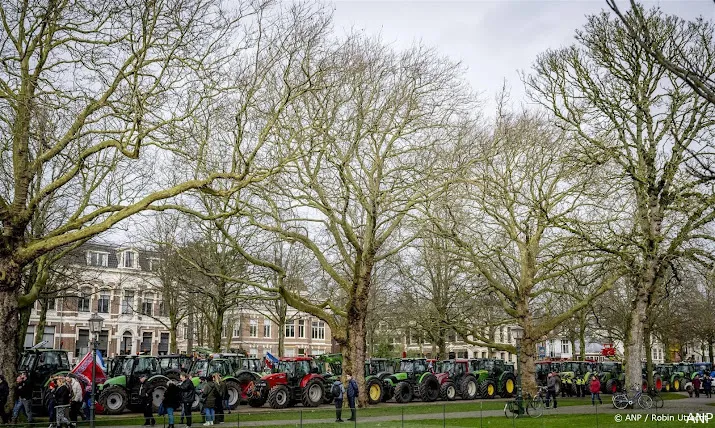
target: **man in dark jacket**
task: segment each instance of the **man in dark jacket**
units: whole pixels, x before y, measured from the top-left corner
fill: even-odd
[[[167,385],[167,388],[165,392],[163,402],[163,406],[168,417],[168,428],[174,428],[174,410],[180,409],[181,403],[181,392],[178,387],[176,381],[170,380]]]
[[[25,374],[21,374],[16,380],[16,384],[14,388],[15,392],[15,396],[17,400],[14,406],[12,416],[12,423],[16,423],[19,416],[20,410],[24,410],[28,423],[33,423],[32,406],[32,387],[28,381]]]
[[[215,419],[216,423],[224,423],[224,414],[228,406],[223,404],[227,404],[228,398],[227,388],[225,383],[221,377],[219,373],[214,373],[213,377],[218,390],[218,394],[219,398],[215,404]]]
[[[348,402],[351,412],[351,417],[347,420],[352,421],[356,421],[356,414],[355,401],[358,397],[359,393],[358,385],[355,379],[353,378],[351,373],[348,373],[347,376],[348,381],[348,385],[347,392]]]
[[[192,422],[192,418],[191,413],[192,407],[195,397],[196,392],[193,383],[186,373],[182,372],[180,376],[181,384],[180,382],[179,388],[181,392],[181,401],[183,409],[184,416],[186,421],[186,426],[191,428]]]
[[[4,376],[0,374],[0,418],[3,424],[7,424],[9,420],[9,415],[5,412],[5,408],[9,394],[9,386]]]
[[[61,377],[57,379],[57,387],[54,394],[55,398],[56,424],[58,428],[71,425],[69,418],[70,405],[71,399],[71,387],[66,384],[65,378]]]
[[[152,399],[150,388],[146,383],[147,375],[141,375],[140,382],[139,397],[145,420],[144,426],[155,426],[155,419],[153,418]]]

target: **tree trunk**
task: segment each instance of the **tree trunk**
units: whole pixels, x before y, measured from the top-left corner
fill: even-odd
[[[446,351],[445,353],[446,346],[446,342],[445,338],[446,334],[446,329],[440,326],[436,346],[437,346],[436,359],[440,360],[442,359],[446,359]]]
[[[585,362],[585,358],[586,350],[585,352],[586,344],[586,335],[587,323],[585,322],[586,316],[584,313],[580,319],[579,331],[580,353],[580,360]]]
[[[646,380],[649,388],[654,388],[653,364],[652,355],[651,331],[650,327],[646,325],[644,328],[644,346],[646,361]]]
[[[359,281],[363,283],[357,285],[357,291],[351,300],[348,307],[346,328],[348,347],[344,352],[345,366],[351,369],[353,378],[357,381],[359,388],[359,407],[365,407],[367,404],[367,392],[365,389],[365,383],[364,364],[366,357],[366,319],[369,296],[367,292],[370,276],[370,271],[367,271]]]
[[[217,311],[215,322],[211,325],[212,329],[211,336],[211,347],[214,352],[221,352],[222,335],[224,316],[224,311],[218,309]]]
[[[47,313],[47,299],[40,300],[40,307],[39,320],[35,332],[34,344],[36,345],[42,342],[46,323]],[[54,348],[54,343],[50,343],[47,347]]]
[[[17,334],[15,339],[17,346],[18,352],[22,352],[24,348],[25,339],[27,331],[29,327],[29,323],[31,314],[31,307],[27,307],[20,309],[18,309],[19,313],[19,321]]]
[[[520,344],[520,351],[518,356],[519,360],[519,366],[518,371],[521,375],[522,393],[530,393],[534,396],[537,392],[536,379],[536,369],[535,364],[537,355],[536,354],[535,341],[529,337],[525,337]]]
[[[0,272],[0,321],[3,327],[0,331],[0,343],[5,346],[0,346],[0,370],[5,376],[10,385],[17,376],[17,368],[19,359],[18,346],[12,346],[17,344],[18,340],[18,333],[20,329],[18,308],[19,304],[18,300],[21,281],[21,268],[11,261],[4,260],[2,264],[4,265]],[[14,403],[15,399],[14,392],[14,388],[10,388],[10,396],[8,400],[9,403]]]
[[[187,340],[187,353],[189,354],[193,352],[194,345],[193,341],[194,333],[194,315],[193,310],[190,310],[188,317]]]
[[[713,360],[714,362],[713,355],[714,348],[713,350],[713,341],[711,337],[708,342],[708,348],[709,360],[712,364]]]
[[[632,303],[625,343],[624,342],[626,357],[626,388],[629,391],[635,388],[640,389],[641,385],[642,375],[641,362],[643,358],[644,327],[647,320],[648,298],[645,286],[639,283],[636,295]]]

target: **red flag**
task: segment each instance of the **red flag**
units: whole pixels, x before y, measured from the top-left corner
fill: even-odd
[[[88,352],[83,358],[70,372],[75,374],[83,380],[86,385],[92,385],[92,353]],[[95,378],[98,385],[104,383],[107,378],[102,366],[96,361],[93,362],[96,366]]]

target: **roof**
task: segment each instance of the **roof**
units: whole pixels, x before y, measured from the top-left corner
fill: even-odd
[[[65,259],[70,264],[87,266],[87,252],[93,251],[96,252],[108,253],[106,268],[119,268],[119,260],[118,256],[121,251],[130,250],[135,250],[138,254],[138,262],[140,270],[145,271],[149,271],[149,260],[152,258],[159,258],[159,253],[129,244],[124,245],[107,243],[94,242],[90,241],[82,245],[68,254]]]

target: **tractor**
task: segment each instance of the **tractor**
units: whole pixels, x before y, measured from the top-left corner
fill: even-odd
[[[302,403],[304,407],[316,407],[323,403],[325,392],[325,378],[319,374],[320,370],[318,364],[311,357],[282,357],[271,373],[254,382],[253,386],[248,390],[249,396],[248,404],[254,407],[260,407],[267,402],[273,409],[281,409],[298,402]]]
[[[428,364],[426,359],[414,359],[409,358],[400,360],[400,365],[394,374],[384,376],[384,380],[388,383],[396,402],[400,403],[404,403],[412,401],[414,397],[419,397],[425,402],[431,402],[439,399],[440,389],[440,384],[435,375],[429,371]]]
[[[366,360],[364,368],[365,386],[368,392],[368,404],[377,404],[390,398],[385,398],[386,394],[389,389],[389,383],[383,380],[378,376],[391,374],[389,365],[387,359],[374,358]],[[328,368],[319,372],[324,375],[326,385],[329,386],[342,375],[342,354],[324,354],[314,358]],[[332,402],[334,398],[332,395],[331,388],[327,387],[325,391],[324,403],[328,404]]]
[[[625,374],[622,363],[613,361],[604,361],[597,365],[598,371],[596,374],[601,384],[601,391],[604,393],[614,394],[624,386],[625,382]]]
[[[240,354],[211,354],[207,358],[196,360],[193,365],[189,374],[195,387],[198,389],[202,378],[210,377],[215,373],[219,374],[225,384],[228,395],[228,408],[232,410],[237,408],[241,401],[247,401],[249,397],[248,391],[252,383],[260,379],[260,375],[256,372],[260,369],[260,360],[255,358],[247,358]],[[193,408],[198,408],[200,400],[200,394],[198,394],[193,406]]]
[[[676,372],[674,364],[658,364],[655,369],[660,375],[663,380],[663,391],[669,392],[674,391],[679,391],[685,388],[685,383],[682,378],[682,373]]]
[[[46,409],[46,392],[51,378],[55,376],[66,375],[71,368],[69,362],[67,351],[50,349],[29,349],[23,352],[17,372],[25,373],[32,388],[32,406],[44,409]]]
[[[680,379],[679,385],[676,387],[675,383],[671,384],[672,389],[676,391],[686,391],[689,384],[697,373],[697,371],[692,363],[682,362],[673,364],[673,372],[674,376],[678,376]]]
[[[153,407],[157,410],[163,399],[164,392],[170,378],[163,374],[157,358],[146,355],[130,356],[116,357],[113,363],[112,371],[107,374],[107,381],[99,387],[99,400],[108,414],[121,414],[128,408],[134,411],[138,411],[140,407],[139,389],[141,385],[140,376],[147,376],[146,384],[150,391]]]
[[[171,355],[157,356],[161,373],[173,380],[178,380],[181,372],[188,372],[190,369],[193,362],[192,358],[189,356],[181,354],[175,354]]]
[[[470,371],[477,380],[479,387],[479,395],[483,398],[492,399],[495,395],[499,395],[503,398],[509,398],[513,396],[516,388],[516,378],[514,373],[509,366],[507,366],[503,360],[495,359],[469,359]]]
[[[661,391],[663,388],[663,380],[661,376],[657,371],[653,365],[653,373],[654,391]],[[649,386],[647,379],[647,365],[644,361],[642,364],[643,387],[643,391],[647,391]]]
[[[537,386],[546,386],[548,378],[548,374],[554,372],[560,372],[560,365],[551,361],[538,361],[535,364],[536,380]]]
[[[596,370],[596,363],[588,361],[561,361],[559,367],[559,375],[561,382],[561,391],[563,395],[578,396],[585,394],[589,380]]]
[[[436,377],[440,383],[440,399],[452,401],[456,399],[458,395],[465,399],[471,400],[475,399],[478,394],[478,384],[475,376],[469,372],[469,361],[465,359],[451,359],[442,361],[437,363]]]

